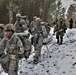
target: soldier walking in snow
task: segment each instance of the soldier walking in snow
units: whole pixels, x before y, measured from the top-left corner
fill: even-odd
[[[46,28],[42,25],[41,24],[41,19],[40,18],[36,18],[36,25],[32,30],[33,39],[33,43],[35,50],[35,52],[34,63],[38,63],[39,59],[39,58],[41,55],[41,49],[43,45],[43,38],[46,38],[47,37],[47,33]]]
[[[17,33],[24,32],[26,29],[27,31],[27,25],[26,25],[24,20],[22,18],[21,20],[21,15],[20,14],[16,14],[16,21],[14,25],[15,25],[16,31]]]
[[[34,15],[33,20],[30,25],[29,27],[31,31],[33,27],[34,28],[36,25],[36,20],[37,16],[35,16]]]
[[[61,17],[59,21],[58,21],[56,26],[55,29],[56,34],[57,44],[60,44],[61,45],[63,41],[64,32],[63,19]]]
[[[5,69],[3,70],[9,74],[7,75],[19,75],[17,74],[18,68],[19,56],[24,53],[23,46],[22,42],[21,41],[17,35],[16,37],[15,33],[14,35],[15,29],[14,25],[10,24],[7,24],[5,27],[4,34],[5,32],[5,36],[2,40],[0,46],[0,50],[1,48],[4,52],[6,56],[7,57],[4,57],[1,61],[2,67]]]
[[[73,21],[72,17],[69,21],[69,28],[72,29],[73,27]]]

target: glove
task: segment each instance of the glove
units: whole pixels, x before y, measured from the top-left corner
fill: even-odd
[[[4,54],[7,55],[7,53],[8,52],[4,51]]]
[[[16,59],[16,55],[10,55],[11,60],[12,59]]]
[[[4,52],[5,55],[7,55],[7,49],[5,49]]]
[[[58,31],[61,32],[64,30],[62,29],[60,30]]]

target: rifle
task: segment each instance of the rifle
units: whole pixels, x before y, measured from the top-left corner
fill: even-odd
[[[25,32],[21,33],[15,33],[15,35],[20,36],[24,37],[22,36],[26,37],[29,37],[30,35],[30,33],[28,32]]]
[[[42,31],[37,31],[37,36],[36,43],[37,45],[40,37],[43,33]]]
[[[0,56],[0,60],[1,59],[7,56],[8,55],[3,54]]]

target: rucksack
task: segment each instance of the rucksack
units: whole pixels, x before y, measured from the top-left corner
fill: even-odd
[[[49,35],[50,29],[50,24],[45,22],[41,22],[42,25],[45,26],[47,32]]]

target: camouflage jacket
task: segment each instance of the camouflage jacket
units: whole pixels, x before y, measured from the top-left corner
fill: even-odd
[[[27,25],[26,25],[24,20],[21,19],[20,21],[16,21],[14,25],[15,25],[16,31],[17,32],[25,32],[23,31],[27,29]]]
[[[32,30],[32,35],[36,35],[35,34],[42,36],[44,38],[48,37],[47,36],[47,33],[46,28],[42,25],[38,26],[35,26]]]
[[[63,32],[64,28],[64,26],[62,25],[56,25],[55,28],[55,32]]]
[[[26,18],[25,23],[27,26],[28,28],[29,26],[29,20],[27,19]]]
[[[36,22],[34,21],[32,21],[29,27],[31,29],[35,27],[36,26]]]
[[[17,37],[14,33],[9,40],[7,37],[5,37],[3,38],[0,44],[0,50],[6,51],[8,54],[23,54],[24,53],[23,46],[22,42],[21,41],[18,36]]]

